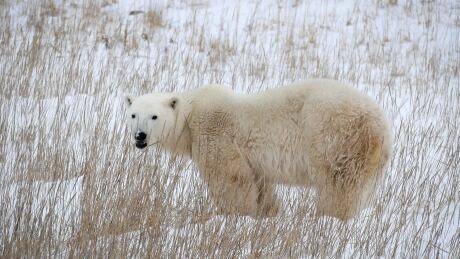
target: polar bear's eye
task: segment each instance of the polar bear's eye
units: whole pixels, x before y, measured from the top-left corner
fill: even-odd
[[[135,114],[132,114],[131,117],[132,118],[134,119],[136,116]]]
[[[152,118],[152,120],[156,120],[158,118],[157,115],[153,115]]]

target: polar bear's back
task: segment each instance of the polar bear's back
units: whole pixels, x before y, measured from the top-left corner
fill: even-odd
[[[247,136],[257,134],[260,146],[270,146],[274,148],[283,145],[301,145],[303,141],[310,143],[314,142],[317,136],[326,132],[332,135],[339,134],[348,128],[353,128],[359,120],[365,120],[371,131],[381,133],[386,140],[391,141],[391,132],[385,115],[379,106],[370,98],[350,87],[334,80],[320,79],[315,79],[300,82],[286,86],[266,90],[258,93],[246,94],[237,94],[227,88],[217,85],[208,85],[193,91],[191,97],[194,117],[199,119],[201,124],[207,124],[212,128],[218,128],[226,132],[236,131],[234,135]],[[229,125],[230,129],[221,128],[225,125]]]

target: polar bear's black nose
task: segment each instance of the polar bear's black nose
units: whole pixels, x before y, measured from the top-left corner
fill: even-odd
[[[146,134],[143,132],[137,132],[135,136],[135,139],[138,141],[144,141],[146,138]]]

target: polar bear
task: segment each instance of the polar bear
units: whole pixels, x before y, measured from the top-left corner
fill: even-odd
[[[202,179],[207,185],[213,200],[221,213],[257,217],[269,217],[278,214],[279,204],[273,188],[275,184],[315,187],[317,191],[316,214],[332,216],[344,220],[353,216],[366,205],[384,171],[392,153],[392,136],[387,118],[383,112],[373,100],[350,87],[334,80],[314,79],[253,94],[238,94],[220,85],[209,85],[182,93],[156,93],[143,95],[136,98],[129,95],[125,97],[128,121],[136,147],[141,148],[156,144],[160,145],[174,155],[188,156],[197,164]]]

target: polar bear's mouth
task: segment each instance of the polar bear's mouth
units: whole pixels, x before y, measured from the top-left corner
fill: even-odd
[[[142,149],[146,147],[147,147],[147,143],[143,142],[136,141],[136,143],[135,144],[137,148]]]

